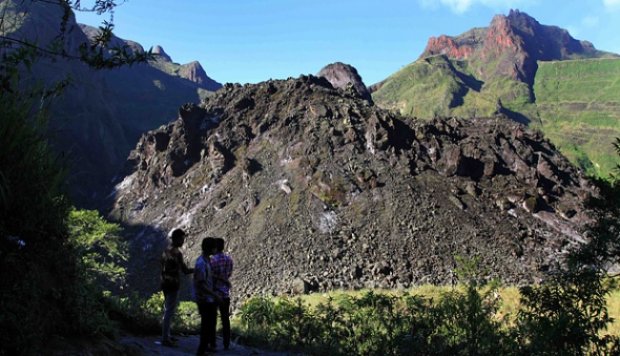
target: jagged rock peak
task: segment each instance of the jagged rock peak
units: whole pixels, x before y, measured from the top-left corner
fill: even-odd
[[[171,58],[164,50],[160,45],[155,45],[152,50],[152,54],[156,56],[156,58],[167,62],[172,62],[172,60]]]
[[[453,255],[478,256],[489,277],[500,277],[507,282],[533,281],[560,261],[566,249],[582,239],[579,229],[588,216],[582,202],[595,191],[572,165],[539,133],[503,118],[437,119],[427,123],[380,109],[359,98],[357,93],[335,89],[324,77],[304,76],[295,79],[270,81],[249,85],[227,84],[200,104],[181,107],[178,120],[144,135],[128,160],[132,172],[117,187],[113,215],[133,225],[149,224],[166,230],[180,225],[192,232],[188,241],[189,255],[197,256],[203,236],[224,236],[241,273],[232,278],[238,295],[287,292],[301,279],[317,290],[370,287],[396,288],[421,283],[452,283]],[[165,236],[142,236],[135,242],[150,246],[143,257],[144,261],[157,261],[147,253],[159,254],[165,243]]]
[[[443,54],[455,59],[467,59],[479,51],[484,52],[476,55],[485,56],[485,50],[499,49],[503,48],[515,51],[527,51],[529,56],[538,60],[555,60],[570,59],[572,55],[581,55],[590,56],[598,54],[590,42],[575,40],[567,31],[556,26],[541,25],[536,19],[526,13],[516,10],[510,10],[508,15],[495,15],[487,28],[475,28],[457,36],[442,35],[438,37],[431,37],[421,58],[439,54]]]
[[[561,60],[607,56],[615,56],[614,54],[598,51],[589,42],[576,40],[567,31],[556,26],[541,25],[537,20],[525,13],[518,10],[512,10],[506,15],[495,15],[487,28],[474,28],[458,36],[448,36],[444,35],[430,38],[425,49],[420,58],[424,58],[436,55],[444,55],[451,59],[466,60],[475,60],[489,76],[497,74],[532,84],[534,74],[537,68],[537,61]]]
[[[210,91],[214,91],[219,89],[222,85],[209,77],[201,65],[198,61],[192,61],[192,62],[182,65],[179,69],[178,73],[180,77],[187,79],[200,85],[206,89]]]
[[[362,98],[371,101],[371,94],[354,66],[340,62],[336,62],[326,66],[320,70],[317,76],[324,77],[336,88],[343,89],[347,89],[347,86],[352,85]]]

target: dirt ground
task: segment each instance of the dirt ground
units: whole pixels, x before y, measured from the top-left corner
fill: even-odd
[[[161,355],[172,356],[195,355],[199,344],[199,337],[195,335],[179,337],[178,347],[165,347],[161,345],[159,336],[149,336],[143,337],[131,336],[127,336],[120,338],[119,342],[124,345],[129,347],[134,350],[136,355]],[[217,343],[218,347],[215,353],[210,353],[210,355],[236,356],[255,355],[278,356],[291,355],[286,353],[271,352],[240,345],[233,341],[229,349],[224,351],[222,344],[222,339],[218,337]]]

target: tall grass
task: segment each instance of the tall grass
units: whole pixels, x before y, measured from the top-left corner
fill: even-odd
[[[455,287],[424,285],[405,291],[372,290],[342,291],[293,297],[254,297],[245,302],[233,323],[233,328],[242,338],[242,342],[281,350],[296,351],[312,354],[340,354],[399,355],[414,353],[424,355],[471,355],[524,354],[528,343],[519,320],[519,313],[523,311],[519,289],[515,287],[496,288],[491,286],[476,288],[471,285],[460,285]],[[607,297],[610,315],[616,320],[620,318],[620,291],[615,291]],[[615,321],[600,333],[601,338],[620,336],[620,322]]]

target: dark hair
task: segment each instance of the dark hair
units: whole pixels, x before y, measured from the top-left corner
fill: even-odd
[[[220,237],[216,238],[215,239],[215,246],[218,252],[222,252],[224,249],[225,244],[225,240],[222,238],[218,238]]]
[[[202,240],[202,244],[201,245],[203,253],[207,253],[208,252],[215,247],[215,239],[212,237],[207,237]]]
[[[186,234],[182,229],[178,228],[176,229],[174,229],[171,234],[171,239],[174,245],[175,244],[179,244],[186,235]]]

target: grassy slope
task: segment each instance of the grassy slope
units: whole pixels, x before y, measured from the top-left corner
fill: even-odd
[[[450,62],[440,56],[414,62],[391,76],[385,83],[382,88],[373,94],[373,99],[385,107],[397,110],[406,115],[424,118],[432,118],[436,116],[448,116],[450,112],[450,107],[460,92],[466,89],[465,84],[455,75]]]
[[[593,59],[589,60],[550,62],[540,62],[534,85],[535,96],[543,131],[565,155],[575,163],[579,164],[590,174],[606,177],[611,173],[617,159],[612,144],[615,137],[620,137],[620,59]]]
[[[499,318],[508,318],[508,320],[514,320],[519,309],[520,294],[518,288],[510,286],[500,288],[499,293],[501,300],[500,306],[496,316]],[[609,314],[614,318],[614,322],[610,324],[604,334],[613,335],[620,335],[620,290],[615,290],[607,296],[607,305]],[[328,293],[315,293],[301,296],[303,303],[312,307],[315,307],[321,303],[326,303],[329,298],[338,299],[344,295],[361,296],[370,290],[360,290],[358,291],[336,291]],[[444,286],[422,285],[406,291],[411,295],[417,295],[438,300],[442,294],[449,292],[454,287]],[[238,333],[242,333],[243,328],[241,322],[238,318],[232,318],[233,327]],[[375,290],[372,292],[396,295],[402,295],[403,291],[381,290]]]
[[[492,116],[496,110],[499,99],[505,107],[522,110],[529,101],[529,90],[526,84],[517,81],[504,78],[495,78],[485,82],[481,81],[476,74],[481,64],[449,60],[442,56],[435,56],[419,60],[407,66],[387,79],[383,86],[373,94],[373,100],[383,107],[398,110],[403,114],[423,118],[431,118],[437,116],[450,116],[469,117]]]

